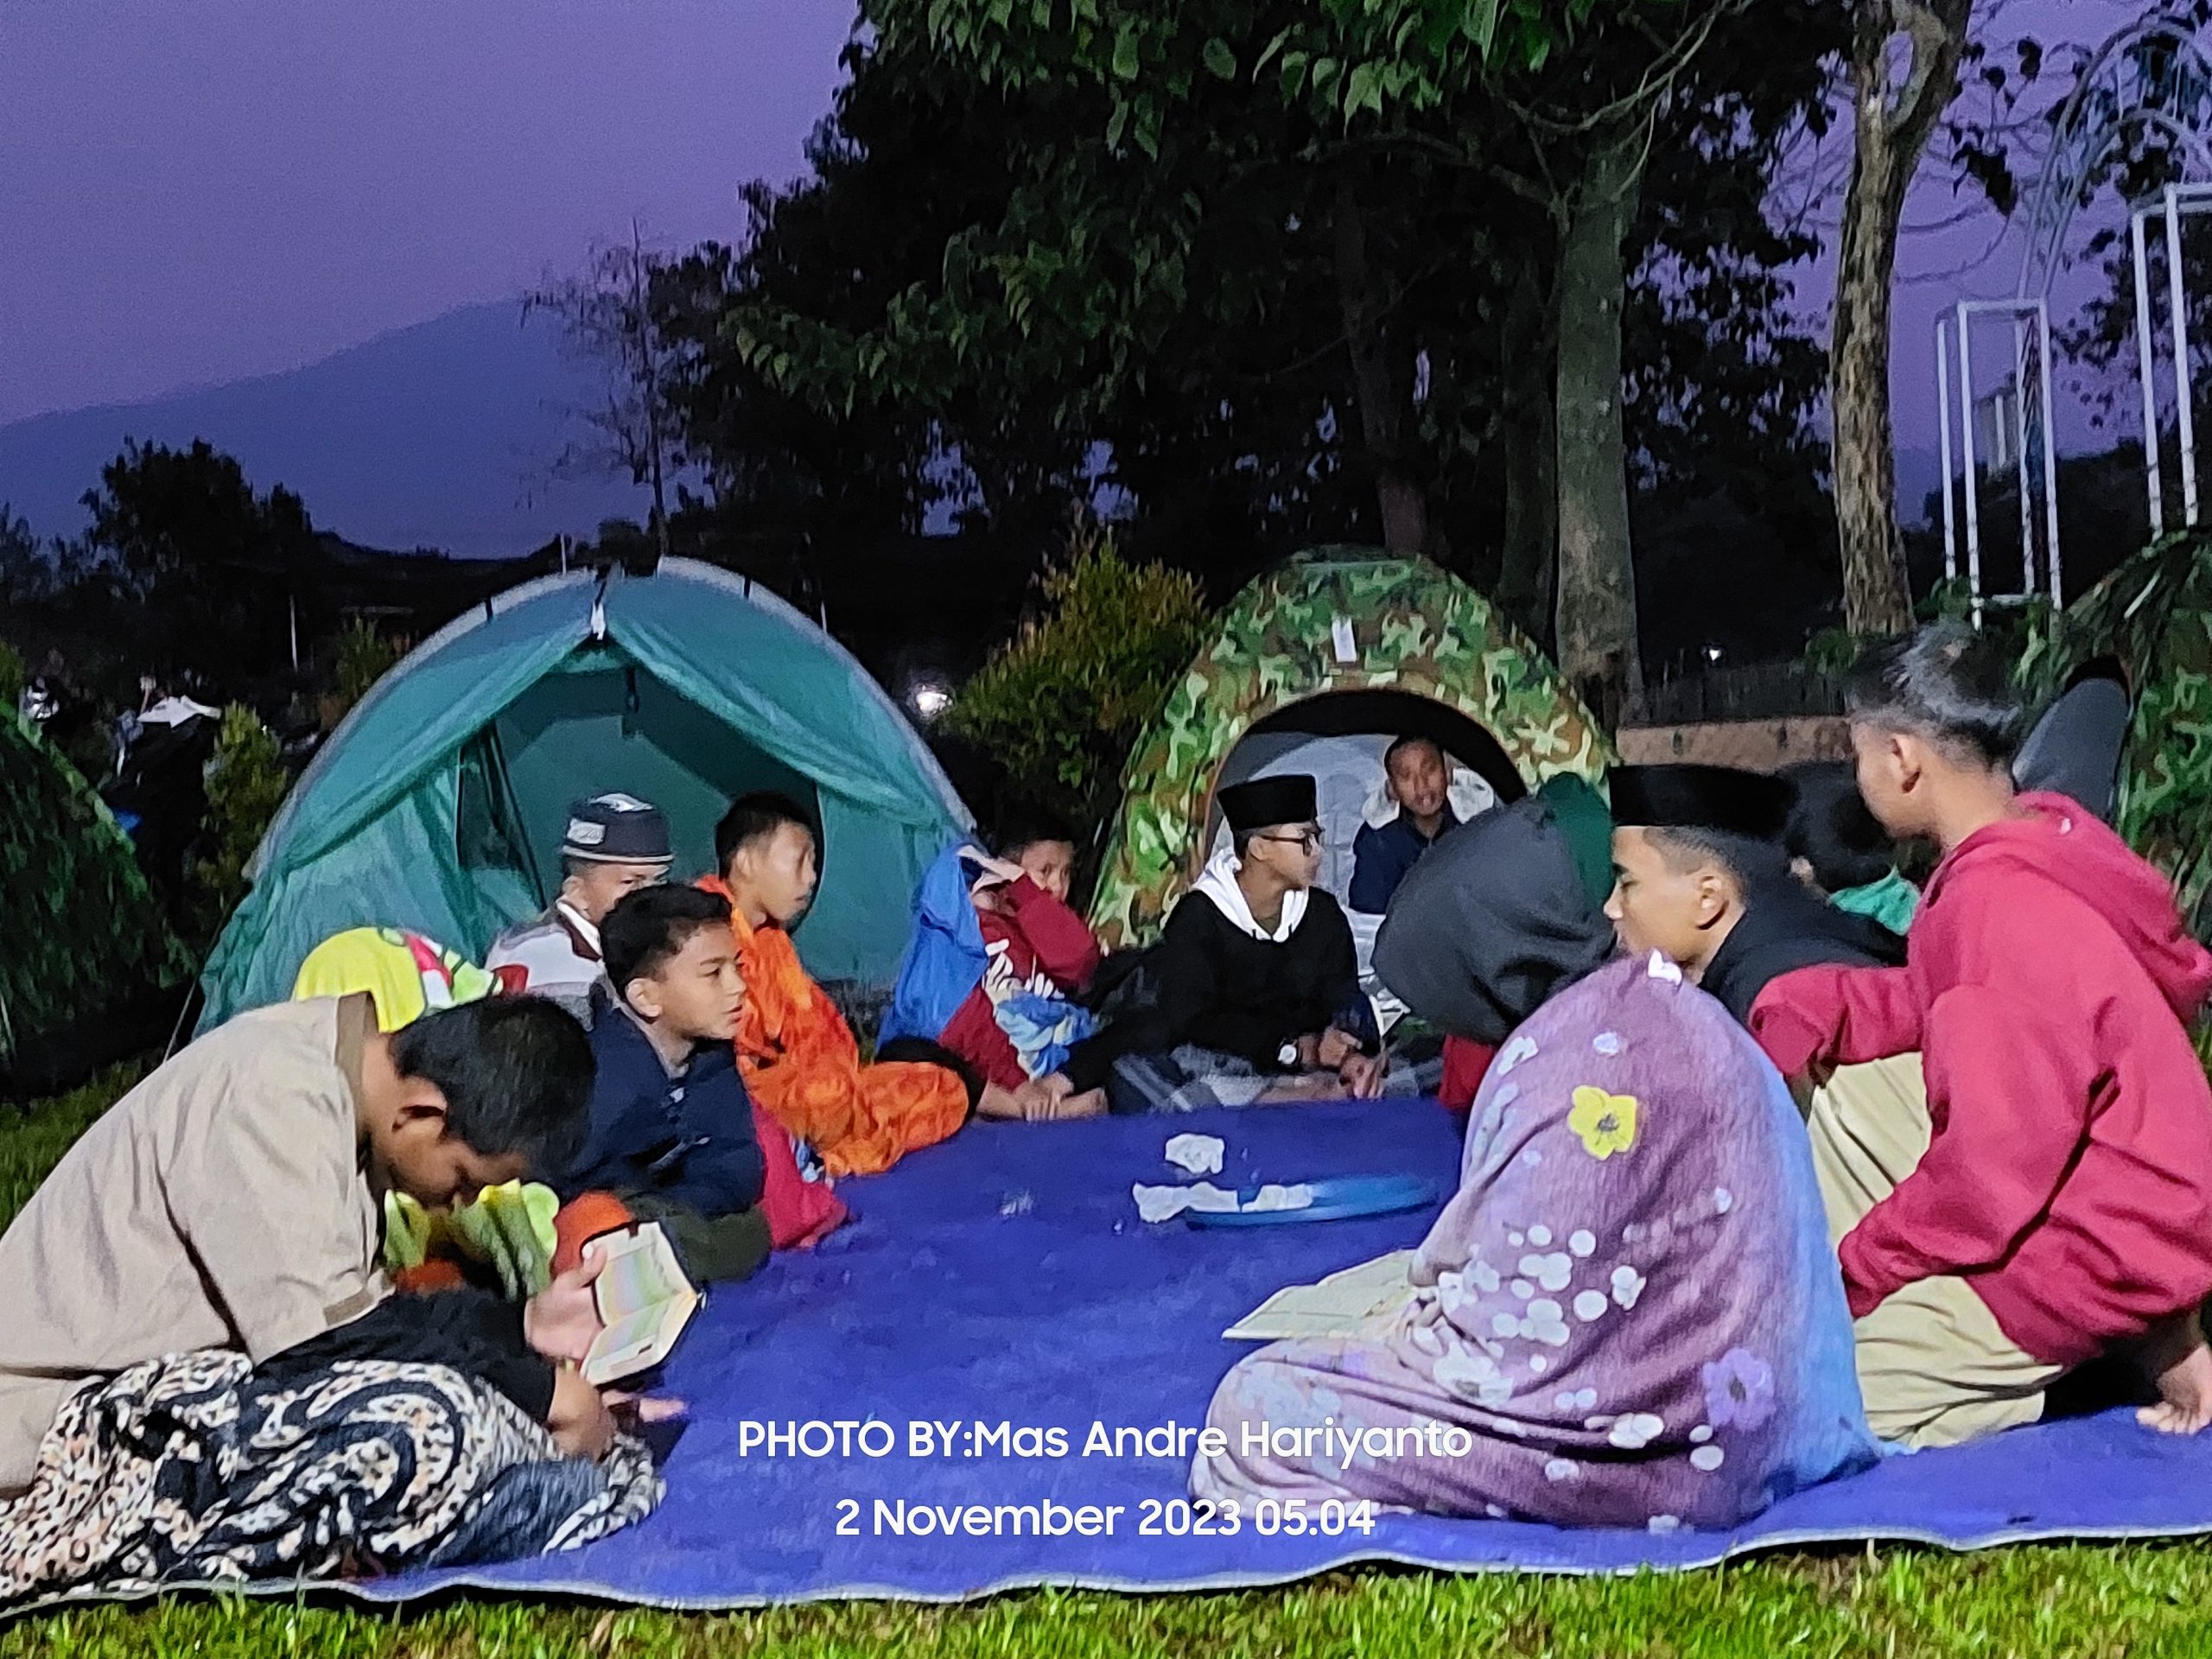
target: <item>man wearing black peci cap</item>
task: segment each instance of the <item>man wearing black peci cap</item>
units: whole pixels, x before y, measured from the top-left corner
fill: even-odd
[[[1372,1009],[1360,990],[1351,927],[1332,894],[1315,887],[1322,851],[1316,783],[1310,775],[1262,778],[1221,790],[1217,798],[1232,837],[1176,906],[1141,969],[1147,982],[1137,1007],[1074,1050],[1063,1071],[1033,1085],[1046,1090],[1078,1093],[1103,1086],[1116,1112],[1179,1111],[1327,1095],[1370,1096],[1381,1091],[1383,1070]]]
[[[1744,1021],[1765,983],[1785,973],[1814,965],[1896,966],[1904,963],[1904,941],[1871,920],[1840,911],[1810,893],[1790,873],[1783,840],[1796,791],[1788,780],[1729,767],[1679,765],[1617,768],[1610,776],[1616,886],[1606,906],[1624,949],[1640,955],[1658,950]]]
[[[665,815],[652,804],[625,793],[610,792],[576,803],[569,812],[561,848],[563,886],[553,905],[538,918],[510,929],[494,940],[485,963],[513,988],[552,999],[588,1026],[592,1019],[592,990],[604,980],[598,928],[607,913],[629,893],[665,880],[674,857]]]

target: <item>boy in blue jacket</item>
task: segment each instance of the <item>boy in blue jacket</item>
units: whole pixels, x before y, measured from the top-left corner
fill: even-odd
[[[750,1276],[768,1255],[771,1235],[760,1205],[765,1171],[747,1093],[736,1069],[733,1040],[745,995],[725,901],[690,887],[655,887],[635,891],[608,912],[601,924],[601,953],[607,972],[590,1039],[597,1069],[588,1146],[564,1183],[564,1199],[591,1190],[612,1193],[638,1218],[660,1220],[687,1271],[697,1281],[730,1281]]]

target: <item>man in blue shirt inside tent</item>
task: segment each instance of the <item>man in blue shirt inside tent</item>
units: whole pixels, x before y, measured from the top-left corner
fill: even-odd
[[[1385,753],[1384,766],[1389,794],[1399,808],[1395,816],[1382,825],[1363,824],[1354,840],[1354,870],[1348,893],[1349,909],[1377,916],[1386,912],[1401,881],[1437,839],[1459,823],[1449,803],[1451,767],[1439,743],[1426,736],[1410,735],[1398,738]]]

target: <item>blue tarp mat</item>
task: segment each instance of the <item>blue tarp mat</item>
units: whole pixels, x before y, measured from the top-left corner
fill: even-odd
[[[1273,1291],[1419,1242],[1436,1213],[1234,1231],[1144,1225],[1135,1214],[1130,1184],[1182,1179],[1160,1156],[1169,1135],[1192,1129],[1226,1138],[1225,1184],[1382,1173],[1425,1174],[1448,1192],[1455,1179],[1459,1122],[1431,1103],[1378,1102],[1046,1126],[976,1125],[882,1177],[843,1185],[861,1219],[816,1253],[778,1257],[755,1281],[716,1291],[671,1360],[668,1386],[691,1402],[694,1420],[669,1452],[665,1505],[642,1527],[586,1550],[481,1570],[415,1576],[360,1586],[359,1594],[394,1601],[458,1584],[701,1609],[859,1596],[942,1601],[1045,1583],[1135,1591],[1230,1587],[1281,1582],[1363,1560],[1447,1569],[1598,1572],[1704,1566],[1745,1550],[1881,1538],[1969,1548],[2031,1539],[2173,1535],[2212,1530],[2212,1435],[2177,1442],[2139,1427],[2126,1412],[2013,1432],[1971,1447],[1892,1459],[1869,1473],[1796,1496],[1732,1533],[1649,1534],[1383,1515],[1368,1533],[1261,1536],[1248,1518],[1236,1537],[1140,1535],[1143,1504],[1182,1497],[1186,1461],[1079,1455],[1094,1421],[1111,1429],[1200,1425],[1218,1377],[1250,1347],[1217,1334]],[[899,1535],[878,1530],[875,1505],[1040,1505],[1122,1507],[1113,1536]],[[741,1446],[742,1424],[869,1420],[892,1427],[892,1456],[770,1457]],[[1063,1429],[1069,1455],[1024,1459],[976,1440],[975,1424]],[[956,1456],[909,1457],[911,1421],[954,1424]]]

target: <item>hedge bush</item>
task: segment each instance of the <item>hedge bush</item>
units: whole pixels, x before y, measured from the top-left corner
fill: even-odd
[[[1042,606],[960,690],[946,716],[950,729],[988,752],[1032,804],[1051,810],[1087,834],[1111,810],[1128,753],[1199,647],[1210,619],[1197,579],[1157,564],[1131,565],[1119,555],[1109,533],[1084,525],[1072,534],[1068,552],[1040,578]]]

